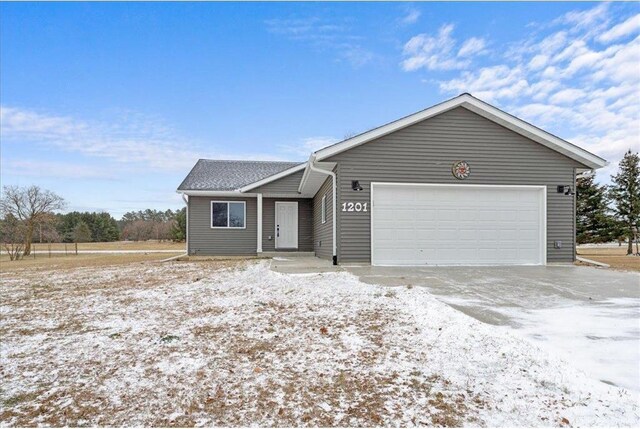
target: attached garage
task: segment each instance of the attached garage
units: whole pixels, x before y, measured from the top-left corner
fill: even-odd
[[[371,252],[373,265],[540,265],[546,263],[546,187],[539,186],[380,183],[372,182],[371,187],[372,210],[371,217]]]

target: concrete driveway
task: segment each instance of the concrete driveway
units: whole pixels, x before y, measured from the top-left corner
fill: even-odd
[[[346,268],[363,282],[391,286],[425,287],[442,301],[483,322],[515,330],[550,351],[556,353],[588,374],[605,382],[640,392],[640,274],[573,266],[514,267],[380,267],[363,266]]]

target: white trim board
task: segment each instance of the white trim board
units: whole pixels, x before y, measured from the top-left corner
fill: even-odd
[[[247,214],[246,205],[246,201],[220,200],[210,200],[210,229],[233,230],[242,229],[246,229],[247,221],[246,212]],[[221,203],[227,204],[227,225],[229,225],[230,219],[230,204],[234,203],[243,205],[243,227],[234,227],[228,226],[224,227],[218,226],[213,226],[213,205],[214,203],[223,204]]]
[[[593,169],[601,168],[607,165],[607,161],[585,150],[486,103],[466,93],[429,108],[384,125],[333,145],[314,152],[316,161],[320,161],[396,131],[458,107],[463,107],[494,122],[579,162]]]
[[[408,186],[416,187],[447,188],[457,188],[498,189],[523,189],[536,190],[540,191],[540,254],[540,265],[547,265],[547,186],[543,185],[496,185],[474,184],[436,184],[414,183],[390,182],[371,182],[370,193],[371,208],[370,223],[370,261],[373,267],[375,257],[374,247],[374,194],[376,186],[380,186],[391,187],[395,186],[399,187]]]

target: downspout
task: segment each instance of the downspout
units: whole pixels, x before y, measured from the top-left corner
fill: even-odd
[[[188,199],[186,198],[184,193],[181,194],[181,195],[184,202],[186,206],[186,234],[185,238],[186,252],[187,257],[189,254],[189,210]]]
[[[332,178],[332,187],[333,189],[332,196],[332,248],[333,254],[332,259],[333,265],[337,265],[337,230],[336,226],[337,220],[337,192],[337,180],[335,172],[320,169],[314,165],[316,156],[315,154],[311,154],[309,161],[310,170],[323,174],[330,175]]]

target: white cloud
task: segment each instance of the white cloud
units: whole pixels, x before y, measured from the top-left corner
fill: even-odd
[[[526,91],[529,85],[525,78],[521,68],[511,68],[505,65],[494,66],[482,68],[476,72],[463,72],[460,78],[440,82],[439,86],[442,91],[457,93],[469,92],[487,101],[491,101],[502,98],[514,98]]]
[[[83,121],[72,117],[46,114],[8,106],[0,106],[0,134],[3,144],[15,143],[40,145],[57,148],[67,152],[79,154],[91,158],[107,160],[114,164],[119,170],[124,167],[136,167],[138,172],[155,171],[188,171],[198,158],[281,160],[279,156],[259,154],[234,154],[219,150],[205,149],[179,135],[165,125],[163,121],[148,118],[128,112],[122,117],[107,122]],[[94,177],[88,168],[76,166],[75,171],[79,177]],[[41,164],[44,170],[53,175],[53,164],[47,165]],[[22,165],[35,171],[36,163]],[[103,175],[104,171],[96,170],[96,176]]]
[[[466,67],[471,63],[466,59],[458,59],[452,52],[455,46],[456,42],[451,35],[454,29],[454,24],[444,24],[439,30],[436,36],[432,36],[424,33],[412,37],[404,46],[403,53],[406,58],[401,62],[402,68],[406,71],[414,71],[423,68],[430,70],[444,70],[461,69]]]
[[[572,11],[565,14],[556,21],[557,23],[570,24],[569,27],[572,31],[577,31],[584,28],[593,27],[607,20],[609,8],[609,3],[602,3],[594,8],[582,11]]]
[[[93,166],[76,164],[64,162],[25,160],[7,160],[3,165],[3,175],[16,177],[20,176],[35,177],[43,177],[59,179],[107,179],[114,180],[122,177],[121,174],[117,174],[114,169],[100,166]]]
[[[466,57],[470,56],[479,55],[485,53],[486,41],[482,38],[472,37],[464,42],[458,52],[458,57]]]
[[[605,32],[598,37],[598,40],[605,43],[613,41],[623,37],[634,33],[640,31],[640,14],[637,14],[624,22],[614,26],[609,30]]]
[[[575,102],[575,101],[585,97],[586,93],[582,90],[578,89],[573,89],[564,89],[553,94],[549,99],[550,102],[554,104],[566,104]]]
[[[110,123],[87,122],[66,116],[49,115],[7,106],[0,106],[0,131],[3,141],[16,141],[50,145],[64,150],[89,156],[109,159],[124,164],[142,164],[151,169],[183,170],[190,167],[198,158],[198,153],[190,149],[193,145],[166,128],[161,122],[129,115]]]
[[[467,66],[449,78],[438,82],[441,92],[452,95],[468,92],[500,106],[522,118],[565,138],[609,160],[614,166],[628,148],[640,151],[640,44],[640,35],[628,41],[626,37],[638,31],[638,17],[616,18],[608,4],[600,4],[585,10],[567,13],[545,26],[533,28],[522,40],[515,40],[505,47],[503,57],[495,55],[490,57],[493,61],[479,68]],[[609,169],[598,173],[599,177],[607,182]]]
[[[330,21],[320,17],[309,17],[305,18],[283,19],[274,19],[266,20],[265,24],[268,32],[286,37],[288,39],[305,43],[320,52],[328,51],[333,52],[338,59],[344,60],[355,67],[360,67],[374,60],[377,56],[371,51],[362,45],[364,37],[354,34],[348,20],[344,19]]]
[[[411,8],[407,10],[405,15],[401,18],[400,22],[405,25],[408,25],[413,24],[417,22],[421,15],[421,14],[420,10],[413,8]]]
[[[544,67],[548,64],[549,60],[549,56],[547,55],[542,54],[538,54],[531,59],[529,63],[529,69],[534,70],[538,70]]]

